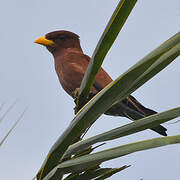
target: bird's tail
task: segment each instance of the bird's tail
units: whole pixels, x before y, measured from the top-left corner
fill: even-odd
[[[132,96],[129,96],[121,102],[118,103],[112,106],[105,114],[115,116],[123,116],[128,118],[134,121],[135,120],[142,119],[142,118],[158,113],[154,111],[145,107],[140,103]],[[168,136],[167,135],[166,131],[168,130],[161,125],[159,125],[152,128],[150,129],[164,136]]]
[[[126,117],[132,120],[136,120],[141,119],[147,116],[152,115],[158,113],[154,111],[145,107],[134,98],[134,97],[130,95],[123,100],[123,101],[118,103],[114,105],[104,113],[107,115],[116,116],[121,116]],[[168,130],[161,125],[159,125],[152,128],[150,129],[164,136],[168,136],[167,135],[166,131]],[[101,85],[95,80],[93,85],[97,91],[101,91],[103,89]],[[90,97],[91,98],[95,95],[92,93]]]
[[[157,125],[159,126],[156,126],[152,128],[151,129],[156,132],[164,136],[167,136],[167,132],[166,134],[167,129],[161,125]],[[148,116],[158,113],[150,109],[144,107],[144,111],[147,117]]]

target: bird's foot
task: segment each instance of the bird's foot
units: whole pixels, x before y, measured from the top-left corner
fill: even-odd
[[[72,94],[73,99],[74,97],[74,101],[77,105],[77,100],[79,93],[80,88],[76,88]]]
[[[75,101],[76,106],[74,108],[75,115],[89,100],[93,98],[96,94],[92,92],[90,92],[85,103],[84,102],[81,106],[77,106],[78,104],[78,95],[80,88],[76,88],[74,92],[73,93],[74,103]]]

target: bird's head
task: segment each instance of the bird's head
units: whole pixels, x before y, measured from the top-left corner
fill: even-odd
[[[74,33],[67,31],[62,30],[60,31],[56,31],[48,33],[46,35],[39,38],[34,41],[36,43],[46,46],[47,48],[53,55],[57,53],[55,52],[59,52],[64,49],[71,48],[76,48],[81,49],[80,44],[79,36]]]

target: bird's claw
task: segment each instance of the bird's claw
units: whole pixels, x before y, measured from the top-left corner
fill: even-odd
[[[79,94],[79,92],[80,88],[76,88],[73,92],[72,97],[76,100]]]

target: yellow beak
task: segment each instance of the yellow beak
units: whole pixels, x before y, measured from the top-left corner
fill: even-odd
[[[52,40],[49,40],[45,38],[47,37],[43,36],[39,38],[38,38],[33,42],[39,44],[46,46],[51,46],[55,44]]]

